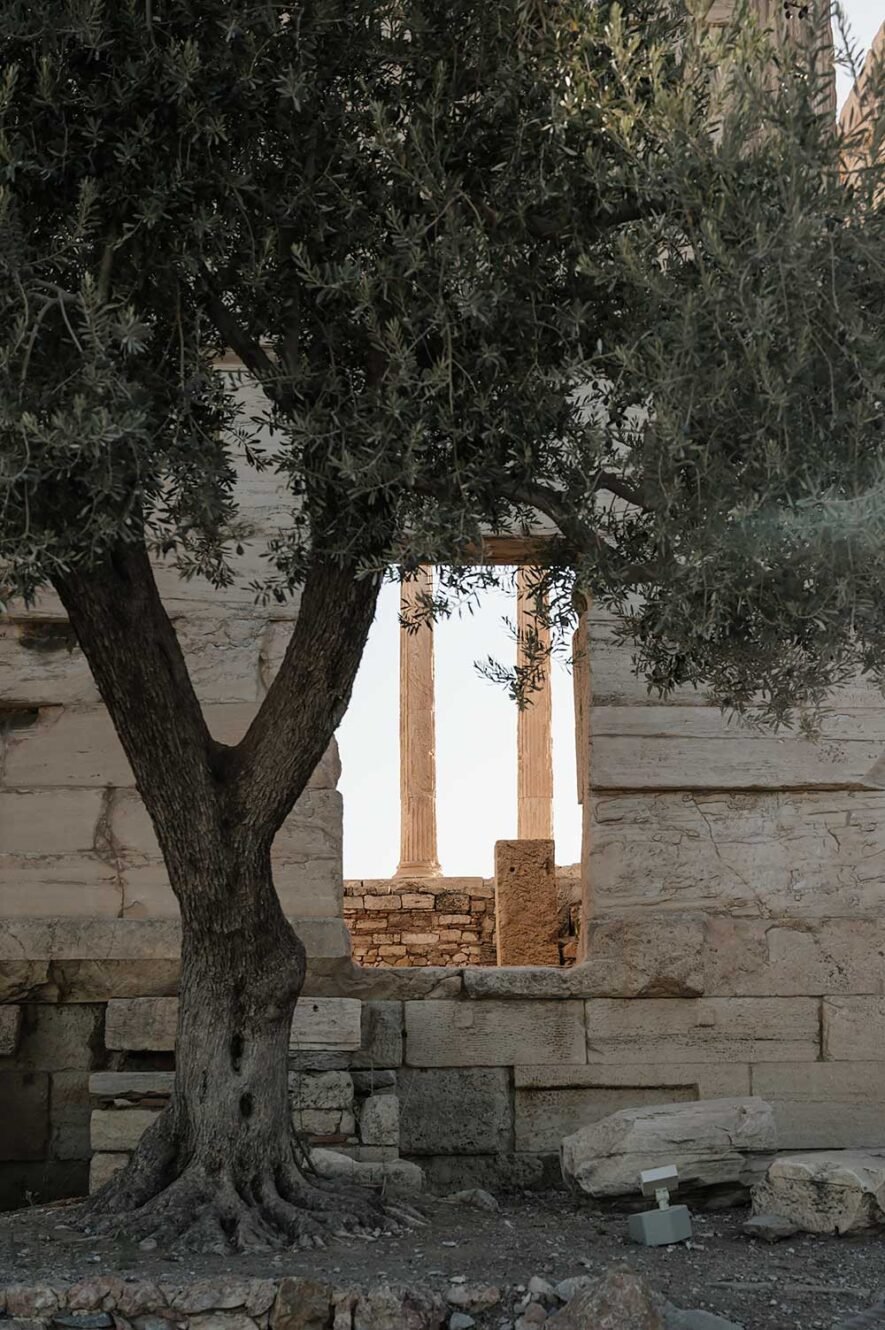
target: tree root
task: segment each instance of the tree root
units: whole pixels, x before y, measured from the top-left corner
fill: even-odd
[[[322,1181],[306,1182],[292,1161],[271,1170],[264,1168],[245,1181],[227,1170],[218,1174],[195,1162],[165,1186],[156,1180],[152,1194],[145,1196],[147,1167],[135,1156],[131,1165],[83,1205],[79,1219],[94,1233],[107,1234],[137,1242],[153,1240],[162,1248],[221,1254],[234,1250],[240,1252],[323,1247],[331,1237],[395,1235],[425,1222],[409,1205],[385,1202],[362,1187]]]

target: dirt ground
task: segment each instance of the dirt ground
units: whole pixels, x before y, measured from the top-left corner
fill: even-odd
[[[558,1192],[500,1196],[497,1214],[421,1198],[428,1226],[392,1238],[333,1240],[326,1250],[268,1255],[178,1258],[158,1251],[145,1252],[116,1239],[96,1239],[73,1229],[70,1208],[48,1207],[0,1215],[0,1283],[70,1282],[107,1272],[175,1281],[229,1273],[251,1277],[292,1275],[309,1276],[342,1287],[367,1287],[385,1282],[428,1286],[444,1292],[453,1276],[502,1287],[502,1302],[477,1322],[497,1330],[513,1320],[513,1305],[533,1275],[555,1282],[576,1275],[600,1273],[615,1264],[641,1272],[678,1307],[708,1309],[741,1323],[748,1330],[833,1330],[845,1316],[869,1306],[885,1292],[885,1233],[870,1233],[837,1239],[803,1235],[772,1246],[749,1240],[739,1232],[748,1212],[739,1209],[694,1215],[695,1237],[689,1245],[645,1250],[627,1242],[625,1217]]]

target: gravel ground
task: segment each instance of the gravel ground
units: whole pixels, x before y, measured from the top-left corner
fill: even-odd
[[[512,1317],[512,1307],[533,1275],[555,1282],[571,1276],[599,1273],[616,1264],[640,1272],[678,1307],[710,1309],[753,1330],[831,1330],[846,1316],[872,1304],[885,1289],[885,1236],[875,1232],[837,1239],[804,1235],[772,1246],[749,1240],[739,1230],[748,1213],[738,1209],[695,1215],[694,1241],[675,1248],[643,1249],[626,1241],[626,1217],[554,1192],[501,1196],[497,1214],[421,1198],[428,1225],[397,1237],[337,1240],[319,1252],[221,1257],[177,1257],[158,1251],[145,1252],[115,1239],[97,1239],[77,1231],[70,1222],[74,1211],[61,1205],[0,1215],[0,1283],[74,1282],[78,1278],[113,1272],[146,1279],[179,1281],[228,1273],[251,1277],[296,1275],[322,1279],[340,1287],[367,1287],[385,1282],[427,1286],[444,1292],[453,1277],[502,1287],[502,1303],[479,1321],[495,1328]]]

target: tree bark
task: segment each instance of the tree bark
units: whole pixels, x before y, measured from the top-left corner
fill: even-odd
[[[345,709],[374,611],[379,584],[340,566],[319,565],[307,582],[292,641],[274,685],[240,747],[216,744],[208,731],[174,631],[162,605],[144,545],[131,545],[96,567],[59,576],[54,581],[136,776],[137,785],[154,824],[182,914],[182,961],[174,1091],[170,1103],[136,1148],[128,1166],[87,1204],[91,1222],[208,1251],[319,1243],[328,1230],[361,1225],[371,1208],[364,1195],[354,1199],[309,1180],[288,1104],[288,1047],[292,1017],[305,975],[305,949],[284,915],[272,881],[270,848],[276,830],[309,780]]]

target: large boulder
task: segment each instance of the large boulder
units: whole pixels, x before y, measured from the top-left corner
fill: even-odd
[[[567,1184],[596,1198],[636,1194],[640,1171],[673,1163],[679,1170],[680,1188],[712,1187],[724,1184],[748,1183],[753,1175],[752,1156],[776,1151],[776,1129],[772,1107],[759,1097],[705,1100],[623,1109],[563,1139],[560,1151],[562,1174]]]
[[[885,1221],[885,1151],[859,1151],[846,1150],[801,1154],[777,1158],[770,1165],[765,1177],[752,1191],[754,1214],[777,1214],[805,1232],[837,1234],[873,1227]]]

